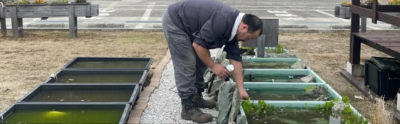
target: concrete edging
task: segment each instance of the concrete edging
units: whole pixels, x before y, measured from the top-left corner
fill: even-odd
[[[158,64],[153,71],[153,75],[150,82],[149,86],[145,87],[145,89],[140,93],[139,98],[136,102],[137,104],[134,106],[133,106],[128,119],[127,123],[130,124],[138,124],[140,123],[142,114],[145,109],[146,109],[151,95],[154,91],[154,90],[158,88],[160,84],[160,80],[162,75],[162,71],[163,71],[165,67],[168,63],[170,61],[171,57],[169,50],[167,50],[166,54],[163,58]]]

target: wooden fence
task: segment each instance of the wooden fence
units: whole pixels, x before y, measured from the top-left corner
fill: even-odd
[[[43,21],[50,17],[69,17],[69,29],[70,37],[77,37],[77,17],[85,17],[89,18],[93,16],[99,16],[99,5],[95,4],[85,3],[58,4],[41,4],[19,5],[4,5],[4,2],[0,7],[0,11],[1,31],[3,36],[7,35],[6,34],[6,26],[5,22],[6,18],[11,18],[12,24],[12,31],[14,37],[23,37],[23,18],[41,18]]]

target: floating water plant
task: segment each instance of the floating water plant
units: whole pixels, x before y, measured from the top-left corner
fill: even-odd
[[[242,107],[247,119],[249,124],[254,123],[295,123],[293,124],[300,123],[330,123],[331,119],[337,120],[335,124],[368,124],[368,121],[364,120],[364,118],[358,116],[353,112],[348,103],[348,98],[344,96],[343,102],[347,103],[348,106],[344,107],[344,109],[338,112],[332,111],[332,108],[339,106],[334,102],[339,100],[337,99],[333,100],[325,103],[327,104],[318,105],[314,107],[276,107],[262,100],[260,100],[256,103],[251,102],[249,97],[248,99],[242,101]]]

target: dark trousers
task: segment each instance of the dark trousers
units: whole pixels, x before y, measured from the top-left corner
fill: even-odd
[[[207,68],[207,67],[200,59],[197,55],[192,45],[192,42],[189,37],[187,33],[180,29],[173,23],[168,14],[167,9],[162,18],[162,23],[163,29],[171,56],[172,61],[174,68],[174,73],[176,86],[178,90],[179,95],[181,99],[186,99],[191,95],[200,92],[204,91],[204,85],[205,85],[203,76]]]

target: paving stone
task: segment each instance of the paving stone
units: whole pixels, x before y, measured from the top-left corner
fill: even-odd
[[[141,120],[141,118],[139,117],[131,117],[133,118],[129,118],[127,122],[127,124],[139,124]]]
[[[149,101],[150,97],[140,97],[137,101],[137,103],[147,103]]]
[[[150,97],[152,92],[148,91],[142,91],[140,95],[138,96],[143,97]]]
[[[153,70],[152,80],[153,79],[160,79],[161,77],[161,71],[160,73],[156,72],[155,74]]]
[[[154,87],[158,88],[160,84],[160,79],[156,80],[153,80],[152,78],[150,85],[148,85]]]
[[[135,105],[134,109],[137,110],[145,110],[147,107],[147,101],[146,103],[142,102],[138,103],[137,105]]]
[[[147,87],[142,91],[147,91],[153,93],[153,92],[155,89],[155,87],[149,86]]]
[[[140,118],[143,112],[143,110],[132,110],[130,114],[129,118],[135,117],[139,117]]]

